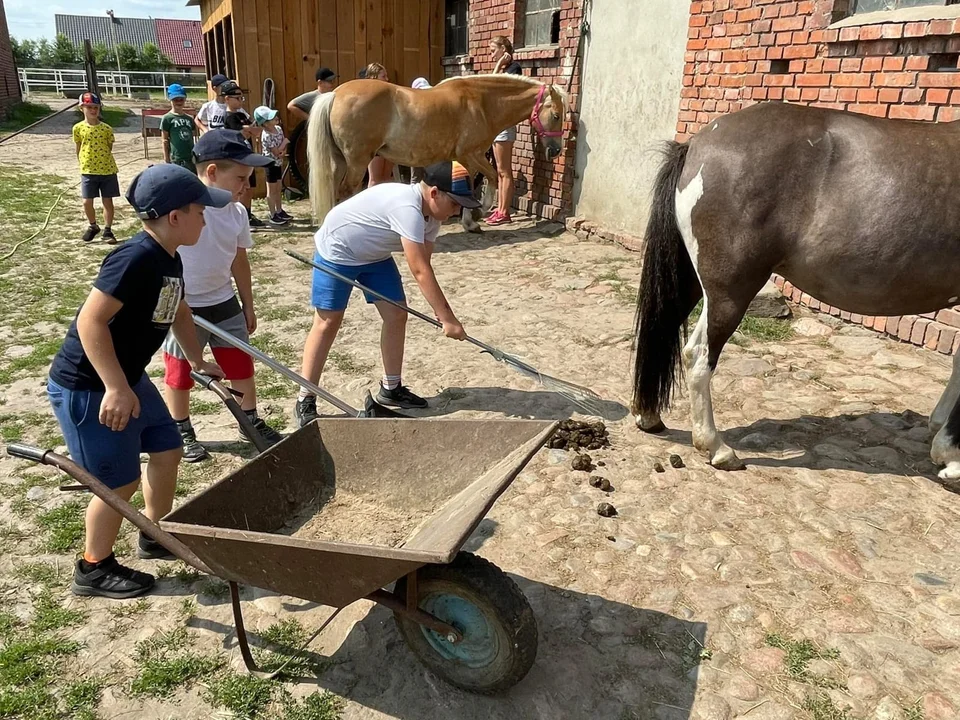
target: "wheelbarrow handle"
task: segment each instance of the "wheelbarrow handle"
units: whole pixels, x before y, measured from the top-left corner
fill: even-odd
[[[214,571],[191,550],[178,539],[160,528],[158,524],[149,519],[116,493],[87,471],[69,459],[52,451],[23,444],[11,444],[6,448],[9,455],[58,468],[76,481],[86,486],[103,502],[134,525],[147,536],[157,542],[186,563],[209,575],[223,575]]]
[[[189,376],[197,383],[218,395],[242,428],[247,436],[257,449],[259,454],[269,449],[270,445],[260,434],[256,429],[250,419],[237,401],[234,396],[242,398],[243,393],[223,385],[218,379],[192,370]]]
[[[231,387],[223,386],[220,382],[218,378],[195,371],[191,371],[190,376],[192,380],[206,389],[219,393],[213,383],[220,384],[221,387],[232,395],[240,399],[244,398],[244,393]]]

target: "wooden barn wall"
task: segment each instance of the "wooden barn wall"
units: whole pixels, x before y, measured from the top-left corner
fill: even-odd
[[[275,84],[276,106],[286,122],[285,106],[290,99],[315,87],[315,70],[322,66],[330,67],[340,75],[340,83],[355,78],[358,70],[370,62],[377,61],[387,68],[391,81],[408,86],[418,76],[427,77],[433,84],[443,79],[443,0],[219,0],[202,0],[201,9],[203,27],[205,31],[231,13],[234,32],[236,79],[247,93],[246,107],[251,110],[262,102],[263,79],[272,78]]]

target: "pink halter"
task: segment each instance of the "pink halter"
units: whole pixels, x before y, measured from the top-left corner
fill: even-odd
[[[536,102],[530,117],[530,123],[540,136],[545,137],[563,137],[563,129],[555,131],[546,131],[540,119],[539,114],[543,106],[543,98],[547,89],[547,85],[541,85]]]

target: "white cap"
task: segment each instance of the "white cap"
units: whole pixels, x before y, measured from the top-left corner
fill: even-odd
[[[411,87],[414,89],[429,89],[432,87],[426,79],[422,77],[418,77],[418,78],[414,80]]]

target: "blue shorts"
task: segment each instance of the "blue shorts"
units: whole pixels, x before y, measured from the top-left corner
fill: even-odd
[[[329,262],[315,252],[314,262],[327,267],[397,302],[405,302],[405,296],[399,271],[393,258],[365,265],[351,266]],[[341,311],[346,309],[353,287],[314,268],[312,282],[311,304],[316,309],[330,311]],[[367,303],[375,303],[378,299],[364,292]]]
[[[105,392],[88,390],[69,390],[48,379],[48,395],[72,459],[110,488],[116,489],[134,482],[141,476],[140,454],[164,452],[182,447],[181,436],[158,390],[145,374],[133,388],[140,401],[140,418],[131,417],[123,431],[114,431],[99,422],[99,410]]]

